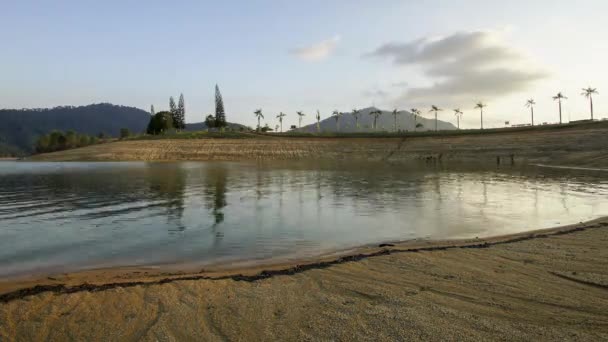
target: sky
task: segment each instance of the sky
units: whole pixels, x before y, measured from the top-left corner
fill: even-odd
[[[464,112],[462,127],[479,127],[479,111],[473,108],[479,100],[489,105],[484,110],[484,127],[502,127],[506,122],[521,124],[530,122],[529,109],[524,106],[528,98],[535,98],[535,122],[555,122],[559,120],[558,107],[552,97],[561,91],[568,99],[563,102],[564,121],[589,118],[589,101],[581,95],[581,88],[594,87],[600,93],[594,97],[595,117],[608,118],[608,74],[605,66],[608,59],[608,25],[604,24],[608,6],[606,0],[554,1],[401,0],[353,0],[145,1],[65,1],[2,1],[0,7],[0,108],[33,108],[106,102],[149,110],[153,104],[157,111],[168,109],[169,96],[185,95],[187,122],[199,122],[214,111],[214,88],[217,83],[222,92],[228,120],[253,126],[257,123],[253,112],[260,107],[269,126],[275,126],[278,112],[286,113],[285,126],[298,123],[297,110],[307,113],[303,123],[312,123],[317,109],[326,117],[334,110],[345,112],[374,105],[384,110],[419,108],[427,117],[432,104],[445,110],[438,114],[441,120],[456,121],[452,109],[459,108]]]

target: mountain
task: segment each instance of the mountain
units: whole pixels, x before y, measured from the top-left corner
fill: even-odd
[[[355,117],[351,113],[344,113],[339,120],[340,132],[374,132],[373,123],[374,117],[369,113],[377,109],[374,107],[370,107],[361,110],[359,114],[359,129],[356,128],[355,121]],[[397,117],[397,129],[404,131],[414,131],[415,123],[413,114],[407,111],[400,111]],[[382,111],[382,115],[377,118],[377,131],[393,131],[394,127],[394,117],[391,111]],[[418,117],[416,122],[424,125],[416,130],[420,131],[435,130],[434,112],[423,115],[426,117]],[[335,132],[337,129],[336,120],[332,117],[328,117],[320,122],[321,132]],[[451,123],[439,120],[437,122],[438,130],[453,130],[458,129]],[[317,132],[317,125],[316,123],[294,130],[304,132]],[[307,120],[314,119],[315,113],[311,113],[307,115]],[[441,118],[444,113],[439,112],[438,118]]]
[[[51,109],[8,109],[0,110],[0,143],[18,148],[23,152],[32,152],[34,144],[38,136],[46,134],[54,130],[73,130],[79,133],[94,135],[101,133],[112,136],[119,136],[120,128],[127,128],[133,132],[144,132],[149,122],[150,114],[143,110],[131,107],[119,106],[105,103],[77,107],[67,106],[56,107]]]
[[[11,157],[18,156],[23,154],[23,151],[14,146],[6,144],[0,142],[0,158],[7,157]]]
[[[107,136],[119,137],[121,128],[127,128],[134,133],[144,133],[150,120],[150,113],[140,109],[132,107],[120,106],[107,103],[103,103],[77,107],[69,106],[56,107],[51,109],[8,109],[0,110],[0,156],[27,154],[33,152],[35,142],[39,136],[46,134],[54,130],[66,131],[73,130],[81,134],[96,135],[103,133]],[[202,122],[186,124],[186,131],[202,130],[208,127]],[[228,122],[228,126],[234,129],[239,129],[244,126]]]

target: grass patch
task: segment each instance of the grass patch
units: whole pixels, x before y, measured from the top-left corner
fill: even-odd
[[[264,136],[306,138],[320,137],[331,138],[384,138],[407,137],[444,136],[456,136],[477,135],[499,133],[531,132],[540,132],[576,128],[581,129],[591,129],[608,128],[608,121],[597,121],[595,122],[569,123],[567,124],[554,124],[533,126],[480,129],[445,130],[439,131],[412,131],[390,132],[386,131],[372,132],[347,132],[343,133],[335,132],[323,132],[319,133],[301,132],[296,131],[281,133],[255,133],[259,136]]]
[[[264,133],[252,131],[226,131],[222,132],[214,131],[191,131],[175,132],[159,135],[136,135],[120,140],[151,140],[174,139],[236,139],[285,138],[383,138],[426,137],[439,136],[443,137],[452,136],[461,136],[491,134],[497,133],[538,132],[576,128],[581,129],[595,129],[608,127],[608,121],[544,125],[534,126],[481,129],[448,130],[438,131],[412,131],[390,132],[385,131],[375,132],[326,132],[316,133],[292,131],[283,133]]]
[[[121,140],[151,140],[174,139],[241,139],[245,139],[258,138],[259,135],[251,133],[245,132],[241,132],[227,131],[223,132],[211,131],[210,132],[204,131],[185,131],[183,132],[176,132],[167,134],[155,135],[137,135],[126,138]]]

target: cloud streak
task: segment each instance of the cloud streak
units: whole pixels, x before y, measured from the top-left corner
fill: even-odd
[[[547,72],[534,67],[523,53],[509,46],[498,32],[491,31],[478,31],[474,32],[461,32],[437,39],[424,38],[404,43],[388,43],[379,47],[367,56],[390,60],[395,66],[412,66],[421,68],[425,76],[431,81],[432,85],[421,87],[411,87],[398,98],[397,102],[415,105],[439,102],[445,105],[458,105],[480,99],[488,100],[527,89],[532,83],[548,76]]]
[[[330,39],[325,40],[321,42],[305,47],[295,48],[288,51],[293,55],[300,59],[308,62],[312,62],[324,60],[332,54],[340,40],[342,38],[338,35]]]

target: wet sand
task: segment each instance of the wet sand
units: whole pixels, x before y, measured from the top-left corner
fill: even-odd
[[[427,339],[477,340],[488,339],[531,340],[608,340],[608,218],[578,225],[499,238],[450,242],[418,242],[363,249],[352,256],[330,259],[297,267],[277,265],[264,272],[254,269],[222,274],[218,271],[199,274],[143,274],[141,270],[108,270],[35,281],[46,287],[28,288],[26,283],[4,285],[0,299],[0,340],[328,340],[381,339],[386,340]]]

